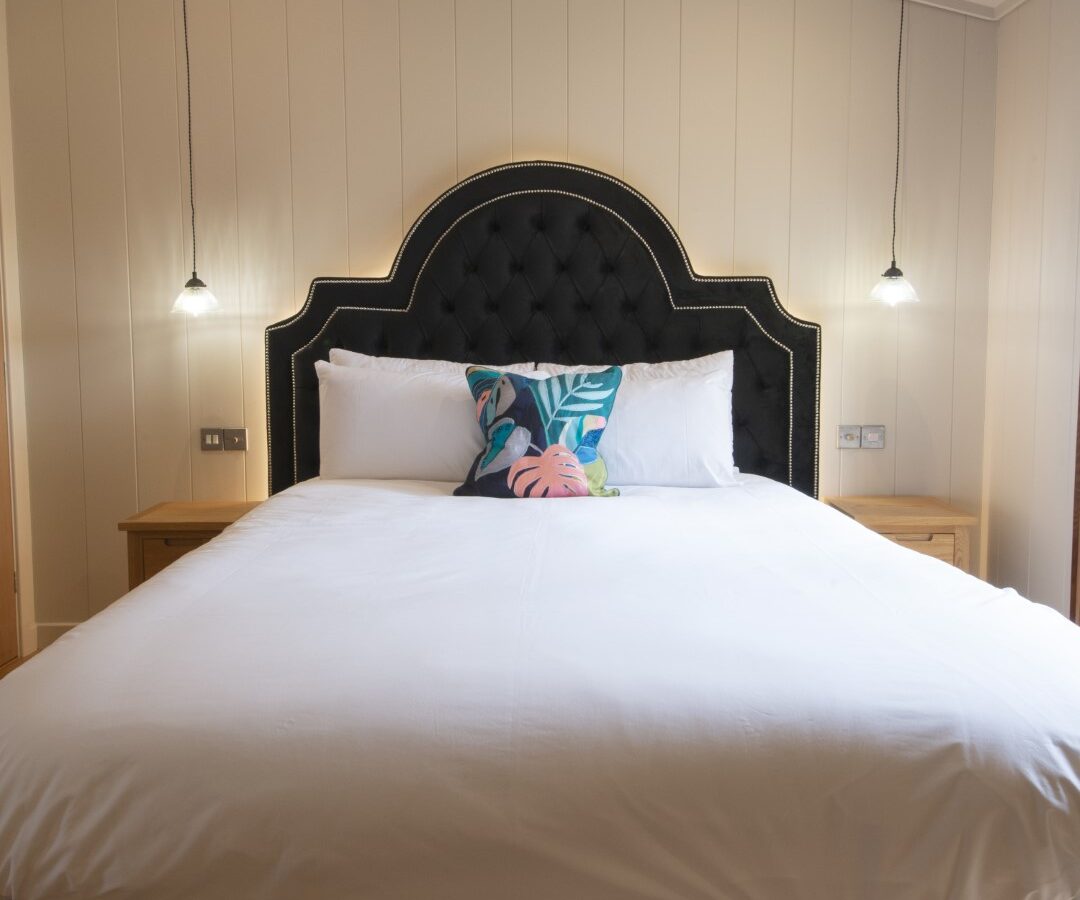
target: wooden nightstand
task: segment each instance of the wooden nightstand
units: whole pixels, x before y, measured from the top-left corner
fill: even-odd
[[[129,590],[134,588],[191,550],[206,543],[256,506],[258,501],[248,502],[174,501],[161,503],[120,522],[117,527],[128,534]]]
[[[971,531],[977,523],[976,517],[932,497],[908,496],[848,496],[826,498],[825,502],[856,520],[861,524],[901,545],[952,564],[966,572],[971,572],[971,557],[970,553]]]

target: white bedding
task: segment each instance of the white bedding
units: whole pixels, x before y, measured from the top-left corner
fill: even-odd
[[[508,501],[450,497],[451,484],[308,481],[278,496],[0,681],[0,897],[361,898],[365,900],[605,900],[609,898],[881,900],[1068,898],[1080,894],[1080,631],[1054,612],[890,543],[788,488],[744,475],[741,486],[720,489],[628,488],[620,499]]]

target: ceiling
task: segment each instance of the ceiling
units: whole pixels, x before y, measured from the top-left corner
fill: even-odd
[[[1022,4],[1026,0],[914,0],[920,3],[988,20],[998,20]]]

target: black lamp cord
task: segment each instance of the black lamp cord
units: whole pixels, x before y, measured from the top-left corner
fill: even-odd
[[[188,29],[187,0],[182,1],[186,77],[187,99],[187,137],[189,156],[189,199],[191,214],[192,257],[192,281],[197,280],[195,209],[193,173],[193,151],[191,103],[191,73]]]
[[[905,12],[906,0],[900,0],[900,22],[896,90],[896,152],[893,199],[892,208],[892,238],[891,247],[892,253],[891,270],[896,268],[897,203],[900,172],[901,144],[901,79]]]

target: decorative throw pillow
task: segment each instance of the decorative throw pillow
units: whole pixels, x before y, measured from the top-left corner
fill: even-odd
[[[606,489],[606,466],[596,450],[612,410],[623,372],[615,366],[596,373],[574,373],[538,379],[481,367],[470,367],[467,371],[468,384],[476,404],[476,416],[487,445],[474,462],[464,483],[454,493],[461,496],[518,497],[615,496],[618,490]]]

